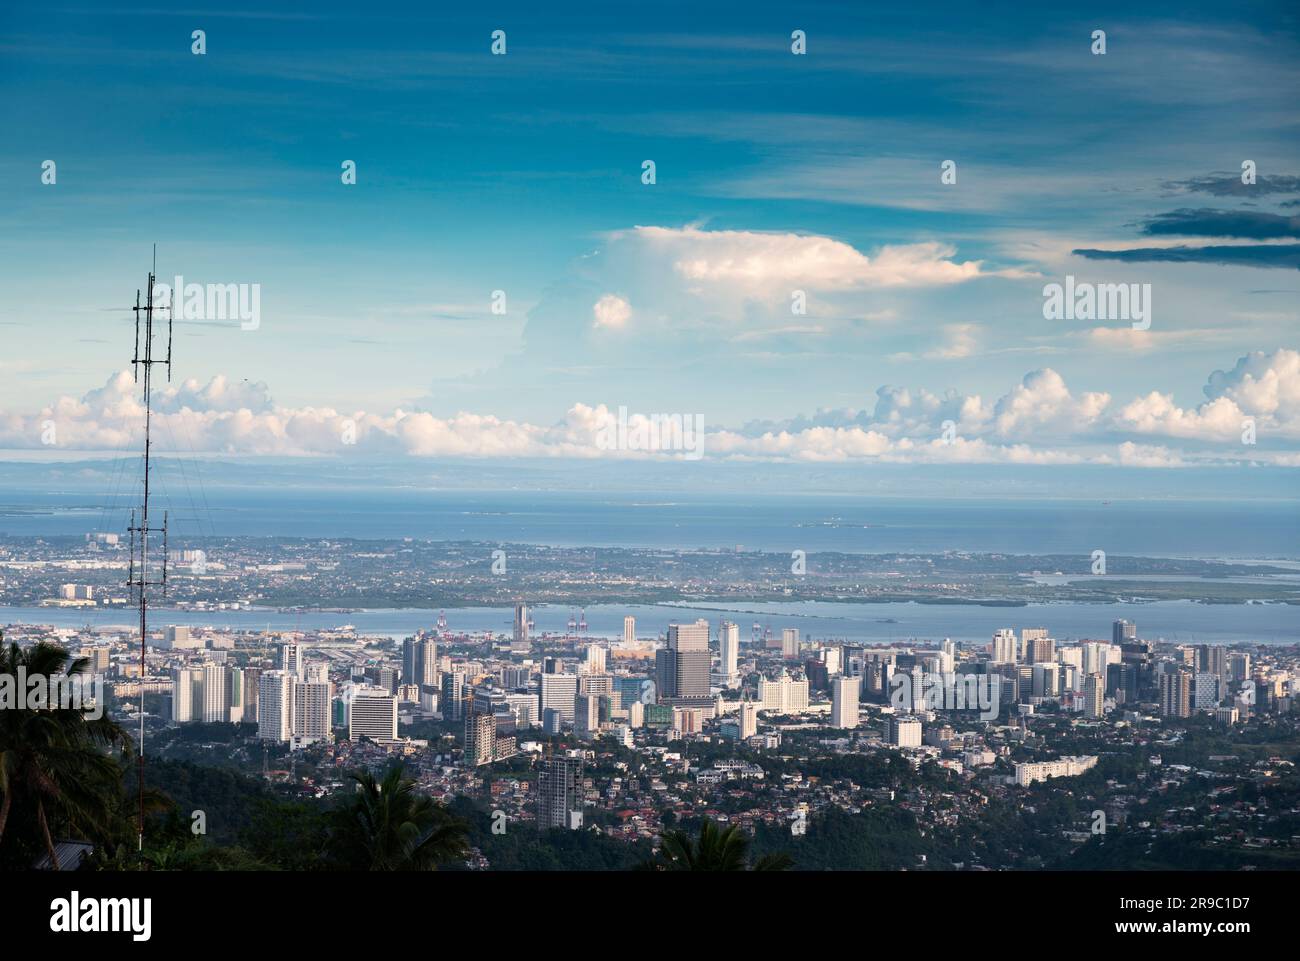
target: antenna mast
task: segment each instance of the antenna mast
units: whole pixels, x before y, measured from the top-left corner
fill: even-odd
[[[167,577],[167,511],[161,527],[150,527],[150,498],[151,398],[152,367],[157,364],[165,365],[169,382],[171,374],[171,348],[172,330],[171,305],[154,305],[156,250],[155,244],[153,269],[149,272],[145,301],[142,306],[138,289],[135,307],[135,349],[132,361],[136,382],[142,384],[142,397],[145,409],[143,464],[143,496],[138,525],[136,511],[132,511],[130,531],[131,553],[127,586],[138,588],[140,646],[139,703],[139,728],[137,777],[139,793],[138,830],[138,851],[143,849],[144,821],[144,751],[145,719],[144,702],[146,667],[148,588],[157,586],[165,596]],[[167,312],[167,353],[165,359],[155,359],[153,355],[154,327],[154,309]],[[159,575],[150,580],[149,536],[152,532],[162,535],[162,556]],[[144,328],[142,357],[141,324],[142,319]]]

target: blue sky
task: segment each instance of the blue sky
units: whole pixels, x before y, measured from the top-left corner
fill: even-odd
[[[261,285],[258,329],[207,319],[176,324],[176,386],[160,403],[187,446],[239,455],[598,457],[591,436],[615,409],[700,415],[712,457],[859,462],[1110,463],[1159,468],[1201,463],[1300,465],[1298,80],[1296,15],[1284,4],[1148,4],[889,6],[812,4],[492,5],[465,15],[421,5],[265,4],[243,13],[54,4],[9,5],[1,15],[0,279],[8,296],[0,326],[0,450],[41,451],[41,425],[59,425],[58,453],[127,447],[137,409],[120,374],[130,357],[129,315],[106,310],[132,301],[156,241],[162,278]],[[1071,275],[1082,283],[1151,285],[1151,329],[1135,331],[1127,320],[1045,320],[1042,287]],[[507,55],[489,53],[494,29],[506,30]],[[356,161],[357,184],[340,183],[342,161]],[[956,161],[957,183],[940,183],[940,163]],[[806,31],[807,55],[791,54],[794,29]],[[1240,443],[1244,419],[1256,421],[1257,444]],[[57,162],[57,184],[41,184],[44,160]],[[190,53],[194,29],[206,31],[206,54]],[[1106,55],[1090,52],[1095,29],[1106,30]],[[506,314],[490,312],[494,290],[506,292]],[[1246,159],[1258,167],[1254,185],[1239,183]],[[656,162],[656,184],[640,182],[645,159]],[[791,313],[794,289],[806,294],[807,313]],[[937,447],[946,419],[958,436]],[[360,440],[340,444],[348,422]]]

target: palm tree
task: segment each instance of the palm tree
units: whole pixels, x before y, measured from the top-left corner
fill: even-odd
[[[657,854],[640,865],[641,869],[667,871],[779,871],[789,869],[794,863],[788,854],[782,853],[766,855],[756,860],[751,868],[746,860],[752,840],[736,824],[721,828],[714,820],[705,818],[697,840],[684,831],[674,830],[663,833]]]
[[[327,851],[339,866],[351,870],[434,870],[438,864],[468,857],[468,826],[429,797],[415,793],[415,780],[404,776],[404,766],[399,764],[392,767],[378,783],[368,770],[350,775],[357,785],[356,794],[332,813]]]
[[[63,647],[42,642],[24,650],[15,643],[0,647],[0,676],[8,675],[19,702],[0,712],[0,842],[4,841],[12,813],[19,810],[35,822],[22,824],[21,840],[37,833],[56,871],[59,866],[50,822],[95,843],[112,833],[115,809],[121,794],[121,768],[113,754],[114,749],[129,750],[131,741],[123,728],[105,715],[91,719],[81,710],[50,703],[32,710],[27,704],[26,691],[17,690],[21,668],[27,678],[86,675],[90,669],[87,658],[72,660]]]

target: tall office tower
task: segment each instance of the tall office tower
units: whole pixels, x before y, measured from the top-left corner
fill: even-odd
[[[624,617],[623,624],[623,641],[626,643],[633,643],[636,639],[635,617],[629,615]]]
[[[466,716],[464,742],[465,746],[464,757],[467,766],[477,767],[491,762],[494,757],[496,734],[496,721],[492,714],[471,713]]]
[[[600,696],[593,694],[580,694],[575,697],[575,708],[574,731],[577,736],[584,739],[589,739],[598,735],[600,724]]]
[[[584,668],[586,674],[603,674],[606,669],[606,648],[596,644],[591,644],[586,647]]]
[[[538,694],[526,693],[510,693],[505,696],[506,710],[514,717],[517,728],[534,727],[539,725],[541,720],[540,700]]]
[[[832,700],[831,727],[843,729],[857,728],[859,718],[859,678],[839,675],[832,679]]]
[[[1053,639],[1044,636],[1042,637],[1034,637],[1025,642],[1025,648],[1026,660],[1030,663],[1037,663],[1052,662],[1055,657],[1055,643]]]
[[[202,718],[205,723],[225,722],[229,720],[229,697],[227,681],[227,669],[224,664],[213,663],[202,665]]]
[[[400,668],[383,666],[374,670],[375,685],[391,694],[395,694],[400,684]]]
[[[1223,676],[1227,676],[1227,655],[1226,648],[1220,645],[1199,645],[1197,655],[1197,669],[1202,672]]]
[[[397,739],[397,697],[383,690],[375,688],[357,688],[353,692],[348,704],[349,741],[356,741],[364,737],[377,741],[392,741]]]
[[[306,740],[320,740],[329,739],[331,732],[331,721],[330,712],[332,701],[332,685],[327,681],[310,680],[294,685],[293,734]]]
[[[294,675],[284,671],[269,671],[260,675],[258,682],[258,738],[267,740],[289,741],[292,735]]]
[[[1060,676],[1059,665],[1053,662],[1039,662],[1033,664],[1031,679],[1033,696],[1049,698],[1057,696],[1060,692]]]
[[[436,684],[438,670],[437,643],[431,638],[412,638],[403,640],[401,677],[403,682],[420,686]]]
[[[523,646],[529,644],[528,612],[527,605],[521,601],[515,604],[514,615],[513,640],[515,644]]]
[[[527,687],[532,673],[530,669],[526,667],[507,666],[500,669],[499,676],[503,688],[512,691]]]
[[[889,744],[900,747],[920,747],[922,743],[922,722],[916,717],[895,714],[889,717]]]
[[[457,721],[463,719],[465,712],[464,702],[465,692],[465,672],[461,670],[453,670],[443,672],[440,706],[443,719],[449,721]]]
[[[720,627],[719,635],[720,673],[727,688],[735,688],[738,669],[739,639],[739,626],[735,623],[724,621]]]
[[[707,699],[710,693],[709,674],[711,659],[709,648],[709,626],[707,621],[701,619],[690,625],[670,625],[668,629],[668,648],[658,652],[656,661],[660,700],[664,698],[685,699]]]
[[[246,685],[247,681],[244,670],[237,668],[229,668],[227,681],[228,689],[228,706],[229,720],[233,723],[240,723],[244,720],[247,700],[246,693]]]
[[[1018,655],[1019,645],[1014,630],[1004,628],[996,631],[993,636],[992,643],[992,663],[1016,663],[1019,659]]]
[[[547,709],[557,710],[563,722],[574,723],[578,688],[578,675],[563,673],[541,675],[541,710],[544,717]]]
[[[1230,681],[1239,682],[1249,679],[1251,675],[1251,657],[1249,653],[1239,652],[1233,652],[1228,658],[1228,672]]]
[[[1102,675],[1094,673],[1087,675],[1084,685],[1084,714],[1087,719],[1101,719],[1104,715],[1105,680]]]
[[[799,632],[797,628],[785,628],[782,632],[782,657],[786,659],[797,658],[800,650],[800,643]]]
[[[1159,689],[1162,717],[1186,718],[1191,716],[1191,691],[1193,680],[1192,672],[1180,667],[1160,674]]]
[[[1035,640],[1048,637],[1049,632],[1046,628],[1040,627],[1024,628],[1021,631],[1021,642],[1020,646],[1021,660],[1027,660],[1031,644]]]
[[[1137,639],[1135,623],[1127,620],[1120,619],[1113,622],[1112,629],[1112,643],[1116,645],[1122,645],[1126,643],[1132,642]]]
[[[80,656],[86,658],[89,662],[89,670],[93,673],[101,673],[108,670],[110,662],[110,647],[103,645],[81,647]]]
[[[538,763],[538,820],[539,831],[554,828],[581,829],[583,820],[583,804],[581,795],[582,763],[580,759],[568,757],[548,757]]]
[[[855,676],[860,675],[860,669],[856,671],[846,669],[843,647],[831,647],[821,650],[821,659],[826,668],[828,675],[832,675],[840,673],[846,673]]]
[[[196,687],[202,692],[201,671],[184,667],[172,669],[172,707],[171,720],[176,724],[196,721],[194,695]]]
[[[423,662],[420,654],[421,640],[415,636],[405,638],[402,643],[402,682],[409,684],[423,684],[422,671]]]
[[[642,727],[644,723],[645,704],[640,701],[634,701],[626,706],[628,717],[628,726],[634,729],[638,729]]]
[[[946,654],[955,659],[956,649],[955,643],[950,638],[945,638],[941,645],[941,650]]]
[[[302,680],[304,676],[304,670],[303,651],[301,645],[294,643],[287,643],[282,646],[281,653],[281,670],[290,674],[297,680]]]
[[[1198,671],[1193,676],[1192,706],[1193,710],[1210,710],[1217,707],[1221,698],[1221,686],[1223,682],[1219,674],[1206,671]]]
[[[259,682],[262,671],[258,668],[243,668],[241,672],[244,704],[243,705],[243,721],[247,723],[256,723],[258,718],[259,696]]]

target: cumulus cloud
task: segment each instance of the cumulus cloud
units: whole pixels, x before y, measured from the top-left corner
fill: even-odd
[[[615,294],[606,294],[600,298],[593,307],[594,326],[598,328],[621,329],[625,327],[632,314],[630,303]]]
[[[1155,391],[1114,406],[1109,393],[1072,390],[1058,370],[1036,369],[990,404],[977,395],[885,385],[877,389],[873,408],[828,410],[782,422],[758,422],[735,428],[705,422],[703,415],[681,412],[664,416],[614,410],[603,404],[574,403],[557,423],[537,424],[468,411],[440,417],[426,411],[342,412],[329,407],[288,408],[275,404],[265,384],[233,383],[219,376],[203,385],[194,380],[160,389],[154,398],[157,447],[236,455],[327,456],[370,455],[467,458],[699,457],[683,436],[658,427],[672,419],[702,432],[704,457],[824,462],[849,461],[1040,464],[1105,463],[1136,467],[1176,467],[1204,461],[1242,460],[1296,467],[1296,454],[1289,450],[1256,451],[1240,443],[1244,420],[1253,417],[1259,437],[1283,441],[1300,439],[1300,351],[1281,349],[1242,356],[1231,369],[1212,372],[1204,389],[1207,400],[1197,407],[1181,407],[1172,395]],[[57,450],[115,450],[135,445],[143,413],[138,385],[123,371],[79,398],[63,397],[35,413],[0,412],[0,449],[38,449],[49,444],[49,426],[54,425]],[[638,444],[609,443],[617,430],[642,438]]]

